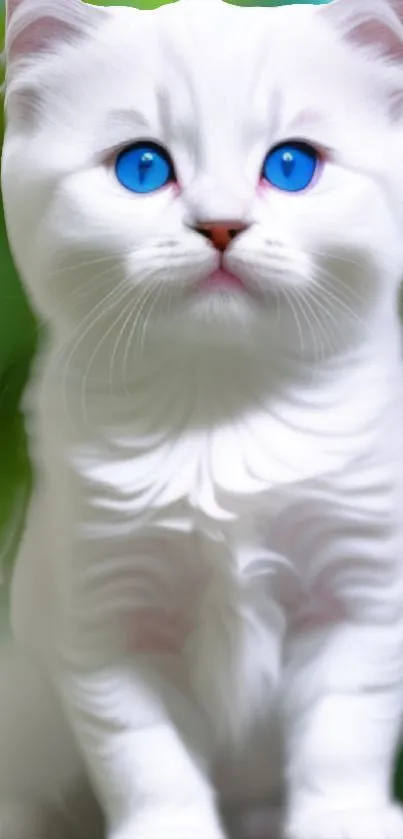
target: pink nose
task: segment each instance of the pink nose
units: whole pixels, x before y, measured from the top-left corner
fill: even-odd
[[[234,238],[245,230],[247,225],[241,222],[231,221],[223,221],[221,222],[208,222],[197,224],[196,228],[197,232],[209,239],[214,247],[220,252],[224,252],[228,247]]]

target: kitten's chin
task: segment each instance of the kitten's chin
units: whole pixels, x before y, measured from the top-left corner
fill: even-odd
[[[264,329],[264,319],[261,305],[256,300],[241,290],[223,287],[212,291],[192,295],[175,314],[166,325],[175,337],[188,345],[226,348],[245,345],[251,346],[256,339],[257,331]]]

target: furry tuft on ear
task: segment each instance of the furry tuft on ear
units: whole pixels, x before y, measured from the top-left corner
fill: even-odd
[[[72,40],[89,31],[94,22],[94,18],[100,18],[105,16],[105,10],[99,8],[86,5],[80,0],[6,0],[6,17],[7,21],[6,36],[6,59],[10,63],[16,60],[25,58],[47,49],[60,40]]]
[[[334,0],[328,5],[320,8],[320,13],[332,16],[335,24],[345,38],[363,46],[372,46],[377,49],[379,53],[390,59],[403,62],[403,0]]]

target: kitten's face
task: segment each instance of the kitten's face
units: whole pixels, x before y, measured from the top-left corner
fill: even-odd
[[[268,334],[291,347],[304,346],[302,333],[316,331],[319,343],[359,321],[368,307],[387,293],[394,294],[403,266],[403,146],[399,121],[391,115],[385,91],[386,80],[361,52],[344,43],[314,8],[244,9],[224,4],[186,1],[149,13],[123,8],[110,9],[106,22],[89,38],[38,61],[29,83],[41,90],[40,101],[28,108],[11,96],[3,176],[9,234],[22,274],[41,311],[77,330],[97,305],[102,329],[113,323],[132,336],[139,330],[206,341],[235,342],[240,335]],[[241,230],[222,253],[197,228],[199,224],[226,222]],[[218,267],[232,273],[242,283],[226,287],[206,281]],[[292,177],[285,158],[266,157],[285,142],[297,150]],[[155,152],[151,170],[140,172],[136,147],[141,142],[141,155]],[[135,148],[125,165],[115,166],[121,152]],[[144,191],[139,193],[139,176],[143,178]]]

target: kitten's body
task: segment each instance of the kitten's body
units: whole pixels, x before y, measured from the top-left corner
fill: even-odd
[[[52,325],[49,343],[38,361],[29,403],[29,431],[38,480],[14,580],[12,614],[15,636],[32,657],[46,665],[65,703],[110,822],[110,839],[217,839],[222,835],[214,804],[213,786],[227,805],[243,810],[280,801],[286,774],[287,830],[291,839],[399,839],[403,829],[400,813],[390,805],[388,786],[401,721],[403,682],[402,446],[400,436],[402,389],[396,294],[403,263],[399,226],[403,218],[401,124],[388,108],[401,74],[380,61],[376,68],[312,9],[241,10],[222,3],[188,3],[147,15],[118,8],[96,18],[91,38],[15,71],[9,82],[9,126],[2,173],[9,230],[18,264],[39,309]],[[170,145],[180,168],[182,193],[134,199],[118,187],[106,164],[110,149],[143,135],[154,136]],[[317,187],[302,197],[255,189],[265,148],[291,134],[334,148]],[[194,219],[240,219],[250,227],[228,249],[226,266],[252,284],[249,292],[199,293],[196,282],[218,264],[212,248],[189,227]],[[72,751],[60,779],[54,769],[53,736],[44,776],[35,778],[37,799],[50,765],[56,787],[72,788],[81,768]],[[0,778],[8,775],[5,805],[27,796],[32,772],[6,771],[0,758]],[[41,87],[43,102],[27,112],[26,83]],[[114,109],[106,140],[105,117]],[[398,173],[391,172],[389,157],[393,153]],[[134,107],[137,129],[126,113]],[[235,829],[246,830],[239,812]],[[12,740],[2,754],[20,746]],[[245,62],[236,60],[243,45]]]

